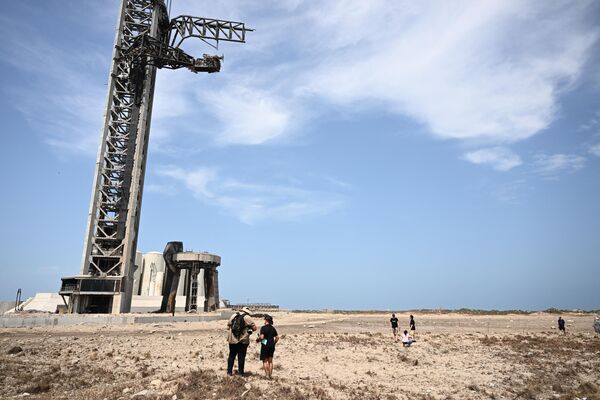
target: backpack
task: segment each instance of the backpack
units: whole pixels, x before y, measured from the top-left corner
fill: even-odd
[[[238,338],[239,339],[242,335],[245,326],[244,315],[239,313],[236,313],[236,314],[232,321],[231,326],[231,331],[234,337]]]

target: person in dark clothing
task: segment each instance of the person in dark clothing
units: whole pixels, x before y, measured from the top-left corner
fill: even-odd
[[[275,348],[275,346],[279,339],[277,331],[273,325],[273,318],[267,314],[264,318],[264,324],[261,328],[257,342],[261,342],[260,360],[263,360],[263,367],[266,377],[270,379],[272,377],[273,367],[273,359]]]
[[[392,318],[390,318],[391,327],[392,327],[393,338],[396,340],[397,340],[398,327],[398,318],[396,318],[395,314],[392,314]]]
[[[229,352],[227,370],[227,375],[233,375],[233,368],[236,356],[238,359],[238,373],[240,376],[244,376],[245,359],[248,346],[250,342],[250,334],[258,329],[250,316],[250,311],[247,307],[243,307],[241,311],[231,316],[228,322],[228,334]],[[239,314],[243,317],[243,322],[241,332],[234,332],[234,321]]]
[[[558,323],[558,327],[559,331],[563,333],[564,334],[566,333],[565,326],[565,322],[563,318],[562,320],[562,316],[559,316]]]
[[[415,332],[416,328],[415,327],[415,323],[413,315],[410,315],[409,325],[410,327],[410,333],[411,337],[415,338]]]

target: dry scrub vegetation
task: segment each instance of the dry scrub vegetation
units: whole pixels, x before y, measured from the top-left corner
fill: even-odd
[[[223,322],[97,327],[61,327],[0,330],[0,398],[57,399],[251,399],[318,399],[322,400],[355,399],[583,399],[600,399],[600,339],[585,330],[589,317],[574,316],[565,337],[549,329],[555,316],[535,315],[520,316],[517,322],[514,316],[494,316],[483,322],[472,316],[417,316],[417,343],[408,349],[391,339],[388,315],[286,314],[275,315],[275,322],[282,338],[275,354],[275,378],[267,381],[261,373],[257,346],[251,343],[247,359],[248,377],[227,377],[225,371],[227,352]],[[516,332],[513,325],[527,326]]]

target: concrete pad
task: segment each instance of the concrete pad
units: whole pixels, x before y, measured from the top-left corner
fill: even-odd
[[[221,320],[227,320],[233,313],[229,310],[206,313],[177,315],[173,316],[166,314],[124,314],[120,315],[104,314],[55,314],[51,315],[45,314],[13,314],[0,317],[0,328],[10,328],[52,326],[95,325],[114,325],[133,324],[156,323],[187,322],[195,322]]]

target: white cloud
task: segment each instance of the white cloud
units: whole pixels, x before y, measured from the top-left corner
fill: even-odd
[[[318,36],[338,45],[316,70],[311,70],[306,91],[320,95],[336,104],[365,106],[371,104],[411,116],[427,125],[433,133],[443,138],[482,139],[497,141],[515,141],[527,138],[549,126],[555,116],[558,93],[577,79],[591,47],[598,37],[597,27],[587,27],[582,23],[588,3],[553,4],[515,1],[499,1],[448,3],[433,2],[403,3],[375,2],[366,7],[362,1],[327,3],[315,17],[326,16],[316,23]],[[349,13],[360,12],[351,18],[353,28],[345,39],[344,9]]]
[[[598,144],[596,144],[589,147],[588,152],[593,155],[596,156],[600,157],[600,143]]]
[[[201,198],[213,198],[214,194],[208,189],[208,183],[215,181],[217,175],[216,170],[209,168],[199,168],[192,171],[187,171],[178,167],[169,166],[157,170],[158,175],[174,178],[183,182],[187,188],[193,192],[196,197]]]
[[[159,72],[155,102],[152,147],[159,143],[166,148],[191,126],[209,135],[220,145],[255,145],[279,141],[297,131],[308,112],[324,110],[323,103],[352,110],[367,111],[375,107],[420,121],[439,137],[483,141],[492,145],[514,142],[534,135],[551,125],[558,109],[558,97],[576,82],[599,34],[599,27],[585,21],[596,4],[591,1],[542,3],[506,0],[443,2],[407,2],[348,0],[325,2],[294,1],[286,3],[270,0],[229,4],[213,3],[200,5],[193,1],[183,0],[174,4],[173,15],[182,12],[245,21],[257,31],[249,34],[247,44],[222,46],[227,56],[222,73],[204,80],[186,70]],[[64,126],[72,126],[72,133],[64,129],[47,140],[54,146],[85,148],[90,154],[95,152],[105,87],[91,82],[82,64],[68,55],[84,53],[53,49],[37,31],[26,32],[24,41],[0,49],[3,60],[51,75],[52,87],[64,88],[59,97],[72,92],[87,93],[100,104],[84,120],[94,127],[93,144],[82,142],[76,132],[85,132],[87,139],[90,127],[58,115]],[[206,49],[199,41],[189,40],[190,54],[200,55]],[[9,25],[2,32],[16,31],[7,19],[1,19]],[[40,125],[52,119],[39,113]],[[10,52],[9,48],[20,48],[20,57]],[[98,54],[87,55],[97,61]]]
[[[493,147],[470,152],[463,155],[463,159],[475,164],[486,164],[499,171],[507,171],[522,164],[520,157],[509,149],[502,147]]]
[[[260,144],[271,141],[288,132],[291,116],[289,111],[283,99],[264,90],[236,85],[230,85],[217,91],[205,92],[200,92],[203,101],[213,111],[219,122],[218,132],[215,139],[220,144],[230,144],[253,145]]]
[[[547,178],[553,178],[562,173],[567,173],[574,172],[583,168],[585,162],[585,158],[579,155],[567,154],[558,154],[548,155],[542,154],[536,156],[533,165],[534,171],[539,174]]]
[[[157,174],[164,177],[170,177],[184,184],[186,188],[192,192],[196,198],[210,205],[221,208],[226,214],[233,215],[244,224],[253,224],[266,220],[295,220],[305,217],[326,214],[341,206],[342,202],[338,199],[336,194],[306,189],[288,185],[269,185],[243,182],[233,179],[224,178],[218,174],[217,169],[205,167],[187,170],[178,167],[168,166],[157,169]]]
[[[278,1],[248,2],[235,11],[258,31],[248,34],[248,44],[231,50],[234,65],[226,64],[228,87],[209,93],[206,104],[216,101],[212,109],[225,129],[219,131],[216,140],[222,144],[260,144],[292,134],[304,120],[295,117],[300,113],[323,109],[322,101],[354,111],[367,111],[376,108],[411,117],[426,125],[433,134],[440,137],[500,143],[508,143],[525,139],[547,128],[557,115],[559,94],[572,88],[590,54],[590,50],[599,37],[598,27],[585,21],[595,3],[587,1],[575,3],[543,3],[515,1],[407,2],[340,0],[333,2],[295,1],[291,7],[280,7]],[[284,54],[274,61],[273,54]],[[199,7],[187,2],[191,10]],[[251,67],[237,69],[247,63]]]

